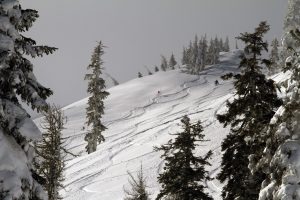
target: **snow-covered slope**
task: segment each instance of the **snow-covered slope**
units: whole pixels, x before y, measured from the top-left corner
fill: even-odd
[[[231,81],[222,81],[219,77],[225,73],[237,70],[239,51],[222,54],[220,64],[209,67],[198,76],[189,75],[182,73],[178,70],[157,73],[153,75],[133,80],[108,90],[110,95],[105,102],[106,107],[103,122],[108,129],[104,133],[106,141],[98,146],[97,151],[89,155],[84,152],[85,148],[84,136],[86,132],[83,128],[85,121],[85,110],[87,98],[63,108],[68,120],[64,134],[68,139],[68,149],[82,156],[70,160],[67,164],[65,189],[61,191],[65,200],[121,200],[124,196],[122,188],[128,186],[127,170],[134,174],[139,169],[141,163],[147,177],[149,189],[154,198],[159,190],[159,185],[156,179],[164,164],[160,158],[160,152],[153,152],[153,146],[164,144],[172,137],[169,133],[175,133],[180,130],[179,122],[184,115],[188,115],[192,121],[201,120],[205,128],[204,133],[209,141],[198,148],[198,154],[204,154],[209,150],[213,150],[212,166],[208,169],[213,177],[218,173],[221,158],[220,145],[223,138],[228,133],[228,129],[223,129],[216,119],[216,113],[224,111],[226,100],[232,97],[233,86]],[[208,191],[216,200],[220,199],[221,185],[216,179],[207,183]],[[215,80],[219,80],[219,85],[215,86]]]

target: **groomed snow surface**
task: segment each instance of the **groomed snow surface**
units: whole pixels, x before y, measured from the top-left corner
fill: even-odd
[[[87,98],[63,108],[68,120],[63,133],[67,140],[69,150],[81,156],[67,162],[64,184],[66,188],[61,191],[64,200],[121,200],[124,196],[123,187],[129,188],[127,170],[135,175],[142,164],[152,198],[156,197],[160,189],[157,180],[157,176],[162,171],[164,163],[160,157],[161,152],[154,152],[152,147],[162,145],[175,136],[169,135],[181,131],[180,120],[184,115],[188,115],[193,122],[201,120],[205,128],[204,133],[209,141],[201,144],[197,150],[197,154],[204,155],[208,150],[213,150],[213,156],[210,161],[212,165],[208,169],[213,178],[220,171],[221,151],[220,145],[229,130],[223,128],[216,118],[216,114],[225,111],[225,104],[227,99],[231,98],[234,90],[231,81],[223,81],[219,77],[228,72],[236,72],[239,61],[239,51],[221,54],[221,60],[220,64],[208,67],[198,76],[181,73],[181,69],[165,72],[158,72],[153,75],[135,79],[107,90],[111,93],[105,102],[105,114],[102,120],[107,129],[104,133],[106,141],[97,147],[97,151],[89,155],[85,153],[85,144],[84,137],[88,128],[82,129],[85,124],[85,110]],[[212,195],[215,200],[221,199],[220,195],[222,186],[216,179],[206,183],[208,192]],[[219,85],[215,86],[215,80],[219,81]],[[39,120],[35,120],[38,125]]]

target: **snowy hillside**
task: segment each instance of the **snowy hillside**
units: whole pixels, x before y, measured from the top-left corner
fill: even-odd
[[[110,95],[105,102],[106,107],[103,122],[108,129],[104,133],[106,141],[98,146],[97,152],[87,155],[85,151],[84,136],[86,132],[83,128],[85,121],[85,109],[87,98],[63,108],[68,120],[64,134],[67,139],[68,149],[82,156],[71,160],[67,163],[66,178],[64,183],[66,187],[62,192],[64,199],[69,200],[121,200],[123,196],[123,186],[128,186],[128,179],[127,170],[135,174],[142,163],[152,197],[155,197],[160,188],[156,179],[163,166],[159,153],[153,151],[153,146],[164,144],[172,137],[169,133],[175,133],[180,130],[179,121],[184,115],[188,115],[192,121],[201,120],[205,128],[204,133],[209,141],[197,149],[199,154],[204,154],[209,150],[213,150],[212,165],[209,169],[213,178],[219,170],[221,156],[220,147],[221,141],[228,132],[216,121],[216,113],[224,111],[225,101],[232,96],[233,87],[231,81],[222,81],[219,77],[227,72],[236,71],[239,61],[238,57],[239,51],[222,54],[220,64],[209,67],[198,76],[187,75],[177,70],[157,73],[153,75],[133,80],[118,86],[109,89]],[[208,191],[215,200],[220,199],[221,186],[217,179],[207,183]],[[215,86],[214,81],[219,79],[220,85]]]

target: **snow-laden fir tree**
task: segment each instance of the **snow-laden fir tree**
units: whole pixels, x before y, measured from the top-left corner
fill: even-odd
[[[168,69],[168,65],[167,60],[165,56],[161,55],[161,63],[160,67],[162,71],[166,71]]]
[[[263,182],[259,200],[279,199],[290,200],[300,200],[300,156],[300,99],[300,75],[299,71],[300,61],[300,32],[298,29],[294,29],[287,35],[285,41],[290,41],[286,45],[295,53],[286,60],[286,65],[283,69],[290,72],[291,76],[282,83],[282,86],[285,87],[286,95],[284,99],[284,103],[277,111],[271,121],[270,127],[267,135],[268,139],[264,154],[259,163],[255,167],[259,169],[262,168],[268,176],[266,178]]]
[[[235,48],[236,50],[239,49],[238,45],[238,41],[236,39],[235,42]]]
[[[200,44],[199,46],[201,47],[200,56],[201,60],[198,64],[201,66],[199,67],[198,68],[197,73],[198,73],[204,69],[206,64],[207,64],[207,51],[208,47],[206,35],[201,39]]]
[[[44,188],[47,192],[48,198],[50,200],[55,200],[62,199],[59,194],[59,190],[63,188],[64,175],[63,175],[65,168],[65,163],[67,154],[74,155],[67,151],[65,147],[66,139],[62,137],[62,131],[66,122],[66,117],[64,117],[63,112],[59,108],[55,106],[51,106],[44,114],[43,121],[42,119],[41,127],[44,131],[43,135],[43,139],[36,144],[36,151],[38,156],[35,159],[35,164],[38,174],[42,176],[45,180]]]
[[[158,72],[159,70],[158,66],[155,66],[154,69],[155,72]]]
[[[91,130],[89,130],[85,137],[85,141],[87,141],[86,150],[89,154],[96,151],[97,147],[97,144],[102,142],[105,140],[102,133],[107,128],[102,124],[101,119],[104,112],[104,100],[109,94],[105,89],[105,80],[101,77],[103,66],[103,61],[102,57],[104,53],[104,47],[101,40],[95,48],[91,60],[91,64],[87,68],[88,70],[92,70],[92,72],[85,75],[85,78],[88,82],[88,93],[91,95],[88,100],[88,105],[86,111],[87,125],[90,126],[91,124]]]
[[[227,35],[224,45],[223,50],[225,52],[229,52],[230,50],[230,48],[229,39]]]
[[[177,62],[176,62],[174,54],[172,52],[169,62],[169,68],[173,70],[174,70],[176,65],[177,65]]]
[[[129,183],[131,187],[130,189],[124,188],[125,196],[124,200],[150,200],[150,195],[148,191],[147,190],[148,185],[147,187],[146,179],[144,176],[143,168],[141,164],[140,170],[137,172],[137,176],[136,178],[131,174],[133,173],[128,172],[129,178],[130,176]]]
[[[182,56],[181,62],[183,66],[184,65],[188,64],[189,60],[188,57],[187,50],[184,46]]]
[[[234,75],[230,73],[222,78],[234,78],[234,84],[236,92],[233,100],[227,102],[228,111],[217,116],[218,120],[226,126],[229,125],[231,126],[230,132],[223,142],[221,146],[224,153],[222,157],[221,170],[217,177],[221,182],[225,183],[222,192],[222,196],[224,200],[257,200],[261,183],[265,175],[260,171],[256,171],[252,175],[247,165],[256,163],[262,153],[266,140],[263,133],[265,132],[270,120],[275,112],[274,110],[281,105],[281,100],[278,99],[275,85],[273,80],[267,79],[261,70],[264,65],[269,65],[270,61],[262,58],[262,51],[267,51],[267,43],[263,41],[263,36],[270,29],[266,22],[261,22],[254,33],[242,33],[238,38],[245,43],[244,53],[241,57],[240,68],[242,73]],[[249,163],[248,156],[251,156],[251,163]]]
[[[215,51],[214,42],[211,37],[207,53],[207,64],[211,65],[216,63],[214,63]]]
[[[181,121],[183,125],[183,131],[176,134],[176,138],[174,140],[170,140],[167,144],[155,148],[156,151],[163,151],[162,157],[165,162],[164,171],[159,175],[158,180],[162,188],[156,199],[156,200],[168,198],[174,200],[213,200],[208,194],[204,192],[205,186],[206,188],[204,181],[211,180],[208,173],[205,169],[205,165],[211,165],[208,161],[212,154],[211,150],[203,157],[194,155],[194,149],[200,145],[196,143],[205,141],[202,133],[203,129],[200,121],[194,124],[190,124],[190,119],[185,115]]]
[[[270,58],[271,64],[269,69],[269,73],[272,74],[274,74],[280,72],[280,64],[279,51],[278,47],[279,49],[279,41],[275,37],[272,41],[271,45],[270,45],[272,48],[270,54]]]
[[[44,46],[37,46],[34,40],[23,35],[22,32],[28,31],[38,17],[38,11],[30,9],[23,10],[18,0],[1,0],[0,3],[0,95],[0,191],[2,200],[20,199],[29,200],[47,199],[42,187],[39,183],[41,179],[35,172],[33,164],[34,149],[30,143],[41,138],[41,133],[33,122],[29,115],[22,107],[18,99],[20,99],[39,112],[47,109],[46,98],[52,94],[51,90],[42,86],[37,80],[33,72],[33,66],[27,57],[35,57],[54,52],[56,48]]]

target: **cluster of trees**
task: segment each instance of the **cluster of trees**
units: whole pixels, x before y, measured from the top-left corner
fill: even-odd
[[[187,66],[186,67],[185,71],[188,73],[193,74],[197,74],[204,69],[206,65],[218,64],[219,60],[219,53],[223,51],[224,52],[229,52],[230,50],[229,40],[227,36],[225,42],[223,42],[223,38],[219,39],[216,36],[214,40],[211,37],[209,44],[208,43],[206,35],[199,40],[196,34],[194,41],[190,41],[190,43],[188,47],[184,47],[183,49],[182,64]]]
[[[154,68],[154,72],[157,72],[161,70],[162,71],[174,70],[177,65],[177,62],[173,53],[172,53],[169,59],[169,62],[167,59],[164,55],[161,55],[161,59],[160,70],[158,66],[155,66]],[[152,75],[153,74],[149,68],[145,67],[148,73],[148,75]],[[139,78],[143,77],[142,73],[140,72],[138,72],[138,76]]]

